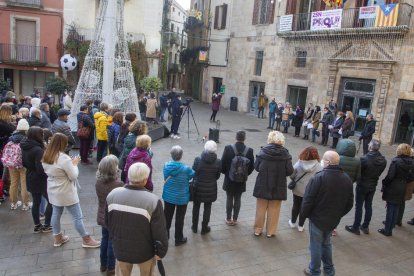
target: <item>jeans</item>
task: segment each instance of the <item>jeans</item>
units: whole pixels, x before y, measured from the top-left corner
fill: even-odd
[[[53,211],[52,216],[51,223],[53,230],[53,234],[56,235],[61,234],[61,228],[60,221],[64,208],[71,214],[75,228],[82,238],[88,235],[86,231],[83,221],[83,216],[81,208],[79,203],[76,203],[76,204],[68,206],[58,206],[52,205],[53,207]]]
[[[263,120],[264,116],[264,107],[259,107],[258,110],[258,118],[262,118]]]
[[[169,237],[169,231],[172,223],[172,219],[174,215],[175,209],[177,209],[175,221],[175,240],[178,241],[182,240],[184,238],[183,234],[184,218],[186,213],[187,207],[187,205],[177,205],[166,202],[164,202],[164,212],[166,219],[166,223],[168,234]]]
[[[166,120],[164,119],[165,113],[167,109],[166,107],[161,107],[160,110],[160,116],[159,118],[161,122],[165,122]]]
[[[44,193],[32,193],[33,202],[32,211],[31,209],[33,221],[35,225],[39,225],[40,223],[39,212],[43,211],[40,208],[42,200],[44,197],[47,203],[47,206],[44,212],[45,217],[45,221],[44,224],[49,226],[51,223],[52,209],[53,211],[52,206],[48,201],[48,196],[46,191],[42,192]]]
[[[372,139],[372,137],[364,139],[363,140],[363,153],[364,155],[368,153],[369,152],[368,147],[368,146]]]
[[[102,226],[102,236],[100,250],[100,262],[101,266],[105,267],[109,270],[111,270],[115,269],[115,261],[116,261],[113,250],[112,243],[111,239],[109,237],[109,233],[107,229],[108,228],[106,228]]]
[[[210,202],[206,203],[204,203],[203,220],[202,223],[202,229],[204,229],[208,226],[210,219],[212,203]],[[201,204],[201,202],[195,201],[193,202],[193,206],[192,221],[193,227],[198,228],[199,214]]]
[[[102,158],[106,156],[107,155],[108,141],[104,140],[98,140],[97,149],[97,161],[100,162]]]
[[[322,131],[322,142],[320,142],[324,145],[326,145],[328,143],[329,137],[329,129],[327,124],[323,124]]]
[[[45,215],[45,213],[48,202],[44,196],[43,195],[41,201],[40,205],[39,210],[40,215]],[[52,206],[51,207],[52,209]]]
[[[303,198],[304,197],[296,196],[298,195],[293,195],[293,204],[291,214],[291,221],[292,223],[296,223],[296,221],[299,215],[299,221],[298,225],[301,226],[303,226],[305,221],[305,217],[304,219],[301,215],[300,217],[301,206]]]
[[[314,136],[318,136],[319,138],[320,135],[318,130],[316,129],[312,129],[312,142],[315,142],[315,138],[317,138]]]
[[[394,228],[398,218],[398,214],[400,206],[399,204],[395,204],[390,202],[387,202],[386,218],[385,223],[385,233],[388,234],[392,234],[392,229]]]
[[[290,126],[290,121],[288,120],[283,120],[282,123],[283,129],[284,127],[283,133],[288,133],[288,130]]]
[[[405,210],[405,201],[403,202],[399,205],[399,208],[398,215],[396,223],[401,224],[402,224],[402,221]]]
[[[275,120],[275,113],[273,113],[269,112],[269,125],[268,127],[273,129],[274,128]]]
[[[172,120],[171,129],[171,134],[177,135],[178,129],[179,129],[180,121],[181,120],[180,116],[173,116]]]
[[[354,229],[358,229],[361,225],[362,215],[362,208],[365,202],[365,217],[364,221],[362,225],[363,228],[368,228],[372,215],[372,204],[375,191],[365,191],[362,187],[358,186],[356,186],[355,191],[355,217],[353,227]]]
[[[321,275],[321,260],[323,264],[324,275],[328,276],[335,275],[335,269],[333,263],[332,256],[332,252],[331,237],[332,231],[325,232],[317,228],[310,220],[309,224],[310,246],[311,262],[310,260],[309,269],[312,275]]]
[[[233,212],[233,220],[235,220],[237,221],[241,205],[241,197],[242,193],[240,193],[226,192],[227,197],[226,202],[226,206],[227,220],[231,220],[232,216],[232,210]]]
[[[83,162],[88,162],[89,149],[91,141],[90,139],[80,139],[80,150],[79,150],[82,163]]]

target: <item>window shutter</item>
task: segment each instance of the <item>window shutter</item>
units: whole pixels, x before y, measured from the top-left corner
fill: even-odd
[[[273,24],[274,23],[275,11],[275,2],[277,1],[273,1],[273,3],[269,0],[268,3],[269,6],[268,11],[268,17],[267,15],[268,22],[269,24]]]
[[[218,23],[219,15],[219,6],[216,6],[215,9],[214,25],[214,29],[219,29]]]
[[[285,14],[287,15],[291,14],[295,14],[296,12],[296,0],[286,0],[288,1],[286,7],[286,12]]]
[[[252,21],[252,25],[256,25],[258,24],[258,20],[259,6],[259,1],[261,0],[256,0],[254,1],[253,14]]]
[[[362,7],[364,3],[364,1],[362,0],[357,0],[355,6],[357,8]]]
[[[221,25],[221,29],[225,29],[226,27],[227,10],[227,8],[228,5],[227,4],[223,4],[222,17]]]

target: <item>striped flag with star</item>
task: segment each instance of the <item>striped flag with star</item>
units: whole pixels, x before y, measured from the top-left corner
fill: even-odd
[[[377,11],[375,25],[377,27],[383,27],[396,26],[398,18],[399,5],[397,4],[383,4],[385,5],[380,5],[377,7]]]

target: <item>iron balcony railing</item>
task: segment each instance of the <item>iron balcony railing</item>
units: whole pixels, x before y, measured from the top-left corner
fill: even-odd
[[[174,73],[180,73],[181,71],[181,64],[173,63],[169,63],[168,66],[168,71]]]
[[[199,28],[203,27],[204,23],[202,20],[197,18],[193,16],[188,16],[184,24],[184,28],[189,31]]]
[[[11,6],[20,6],[36,8],[41,8],[42,6],[42,0],[6,0],[6,3]]]
[[[4,44],[0,43],[0,62],[4,63],[19,64],[25,65],[26,64],[47,64],[47,47],[37,46],[22,45],[12,44]]]
[[[375,22],[375,18],[367,19],[359,19],[360,8],[353,8],[351,9],[343,9],[342,12],[341,29],[361,29],[362,32],[365,28],[365,31],[379,29],[383,27],[376,27]],[[312,13],[301,13],[297,14],[293,14],[292,25],[292,31],[280,31],[280,23],[281,17],[278,17],[277,31],[278,35],[282,36],[286,33],[292,32],[311,31],[311,27]],[[403,3],[399,5],[398,18],[397,23],[395,27],[399,27],[403,26],[408,28],[410,24],[411,15],[413,7],[408,4]],[[299,36],[301,34],[295,33]]]

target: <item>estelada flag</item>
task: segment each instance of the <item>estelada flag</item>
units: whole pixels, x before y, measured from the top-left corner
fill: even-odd
[[[398,18],[399,5],[397,4],[383,4],[385,5],[380,5],[377,7],[377,11],[375,25],[377,27],[381,27],[396,26]]]

